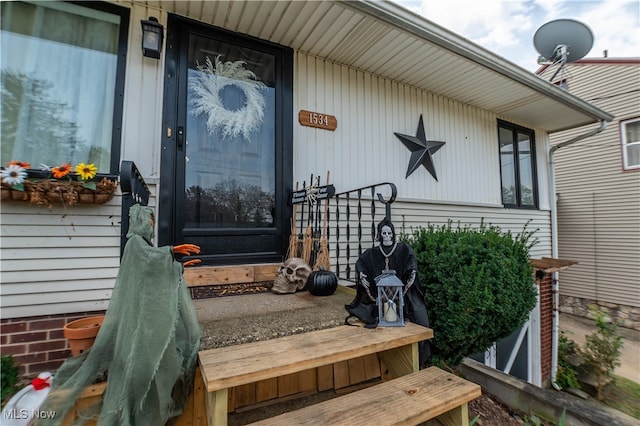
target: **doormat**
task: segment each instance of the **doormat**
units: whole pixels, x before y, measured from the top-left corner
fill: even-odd
[[[192,299],[198,299],[218,297],[242,295],[247,294],[252,294],[268,292],[274,284],[271,280],[266,282],[241,283],[237,284],[218,284],[207,286],[190,287],[190,292]]]

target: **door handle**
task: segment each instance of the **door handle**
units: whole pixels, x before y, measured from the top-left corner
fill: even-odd
[[[181,126],[177,128],[177,145],[178,149],[183,149],[184,143],[184,127]]]

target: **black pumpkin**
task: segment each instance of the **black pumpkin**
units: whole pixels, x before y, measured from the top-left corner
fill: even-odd
[[[325,270],[324,268],[320,267],[318,271],[315,271],[310,274],[307,281],[307,289],[312,295],[319,296],[327,296],[331,295],[336,291],[338,284],[337,276],[333,272]]]

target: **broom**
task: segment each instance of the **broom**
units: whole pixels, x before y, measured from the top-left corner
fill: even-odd
[[[296,224],[297,218],[297,205],[293,203],[293,214],[291,220],[291,232],[289,240],[289,244],[286,259],[294,257],[298,257],[298,237],[295,222]],[[295,191],[298,192],[298,182],[296,182],[296,187]]]
[[[324,202],[324,212],[323,221],[322,236],[320,244],[320,249],[314,266],[314,270],[319,270],[321,267],[325,270],[329,271],[331,267],[330,262],[328,246],[327,235],[327,227],[328,209],[329,201],[328,196]],[[327,173],[326,185],[328,186],[330,177],[330,170]]]
[[[305,233],[304,235],[302,253],[301,257],[308,265],[311,259],[312,247],[313,238],[312,237],[311,227],[309,226],[305,229]]]

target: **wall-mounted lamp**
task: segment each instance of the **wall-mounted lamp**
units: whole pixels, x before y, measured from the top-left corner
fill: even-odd
[[[149,17],[149,19],[141,21],[143,35],[142,40],[142,50],[144,56],[159,59],[162,48],[163,38],[163,27],[155,17]]]

